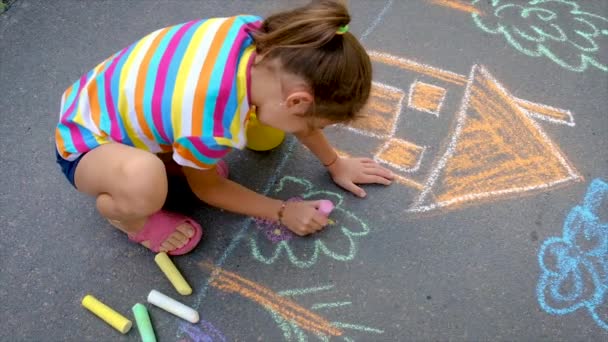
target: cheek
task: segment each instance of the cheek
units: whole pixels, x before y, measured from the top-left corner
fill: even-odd
[[[290,133],[307,134],[312,132],[313,131],[307,121],[302,119],[303,120],[294,120],[290,122],[290,129],[291,127]]]
[[[270,106],[259,106],[257,109],[257,113],[258,119],[262,124],[267,125],[288,133],[305,133],[310,131],[309,123],[306,119],[298,117],[291,116],[287,114],[282,106]]]
[[[258,119],[262,124],[277,128],[282,129],[285,124],[280,111],[272,106],[262,106],[257,108],[257,115]]]
[[[272,112],[268,106],[258,106],[256,110],[256,114],[258,118],[259,121],[264,124],[269,125],[274,121],[274,116]]]

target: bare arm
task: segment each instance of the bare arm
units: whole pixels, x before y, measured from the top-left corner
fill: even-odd
[[[306,134],[295,134],[299,141],[310,149],[313,154],[318,158],[323,165],[328,165],[335,161],[338,156],[337,154],[328,141],[324,134],[322,130],[318,129]]]
[[[221,208],[236,213],[245,215],[277,220],[282,201],[270,198],[255,192],[235,182],[218,176],[215,169],[205,170],[198,170],[193,168],[186,167],[182,168],[192,190],[199,199],[213,206]]]
[[[285,202],[261,195],[234,182],[218,176],[215,169],[205,170],[200,170],[184,167],[184,173],[192,190],[199,199],[211,205],[236,213],[273,220],[279,220],[279,213]],[[306,235],[321,230],[327,223],[327,218],[316,209],[320,206],[319,201],[286,202],[283,211],[282,223],[298,235]]]

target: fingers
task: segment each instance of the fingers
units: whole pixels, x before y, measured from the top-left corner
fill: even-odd
[[[318,232],[322,230],[326,226],[328,222],[327,218],[322,216],[317,218],[317,217],[313,218],[307,223],[302,223],[299,227],[292,231],[300,236],[304,236]]]
[[[292,218],[296,219],[292,223],[288,225],[288,228],[298,235],[303,236],[318,232],[324,228],[328,223],[328,218],[318,211],[321,201],[306,201],[288,206],[290,215],[295,214]]]
[[[390,182],[386,183],[387,185],[391,183],[392,180],[394,180],[394,174],[391,172],[387,170],[383,169],[368,169],[363,171],[364,178],[366,178],[366,176],[376,176],[384,178],[384,179],[389,181]],[[386,184],[383,182],[379,183],[382,184]],[[365,183],[369,183],[371,182],[367,182]]]
[[[355,184],[351,181],[341,181],[337,183],[339,185],[345,189],[349,191],[355,195],[362,198],[366,196],[366,192],[361,188]]]
[[[374,167],[370,167],[363,170],[363,176],[355,181],[358,183],[373,183],[386,185],[390,185],[394,178],[394,174],[389,170],[377,165]]]
[[[323,229],[328,223],[328,217],[327,217],[319,212],[318,212],[313,216],[312,220],[313,220],[315,226],[318,227],[317,231]]]
[[[360,182],[360,183],[373,184],[371,183],[386,185],[390,185],[392,182],[388,179],[384,177],[375,175],[367,175],[363,176]]]
[[[319,209],[321,205],[321,200],[316,200],[318,201],[310,201],[306,202],[308,203],[314,208],[315,212],[313,214],[312,212],[312,217],[311,222],[313,226],[312,228],[316,230],[317,231],[321,229],[328,224],[328,218],[323,214],[319,211]]]
[[[394,174],[389,170],[381,166],[373,160],[369,158],[362,158],[358,160],[360,160],[363,167],[364,167],[363,171],[365,174],[378,176],[383,177],[390,180],[394,180]],[[384,182],[373,182],[376,183],[389,185]]]
[[[363,173],[371,175],[375,175],[383,177],[387,179],[393,180],[394,178],[394,173],[389,170],[381,166],[376,163],[372,164],[366,164]]]

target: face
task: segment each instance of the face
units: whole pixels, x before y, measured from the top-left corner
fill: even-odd
[[[255,65],[251,68],[251,90],[252,104],[256,105],[258,119],[264,124],[278,129],[288,133],[300,133],[304,134],[316,129],[321,129],[333,123],[326,119],[316,118],[306,115],[313,103],[313,97],[305,81],[299,77],[282,71],[280,63],[276,60],[261,62],[261,57],[257,56]]]

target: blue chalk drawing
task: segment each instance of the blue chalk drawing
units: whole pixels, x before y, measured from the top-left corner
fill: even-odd
[[[600,327],[608,331],[608,221],[600,221],[599,209],[608,205],[608,183],[596,178],[589,186],[583,202],[571,209],[564,223],[563,237],[551,237],[544,241],[539,251],[538,260],[541,269],[541,273],[537,287],[537,294],[539,303],[542,309],[550,314],[563,315],[571,313],[579,309],[585,308]]]

